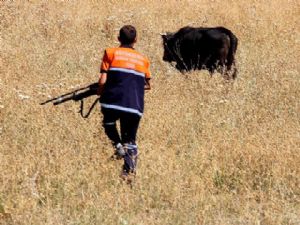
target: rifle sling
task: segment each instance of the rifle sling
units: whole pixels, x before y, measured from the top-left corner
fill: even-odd
[[[81,116],[84,118],[88,118],[91,112],[99,100],[99,98],[96,98],[94,102],[86,114],[85,116],[83,112],[84,110],[84,102],[82,98],[80,101],[80,111],[79,111]]]

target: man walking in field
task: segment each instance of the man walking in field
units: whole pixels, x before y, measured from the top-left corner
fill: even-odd
[[[137,39],[136,29],[130,25],[126,25],[120,29],[118,39],[121,46],[114,48],[107,48],[104,54],[101,66],[99,82],[99,88],[98,92],[101,96],[100,99],[101,109],[103,116],[103,126],[107,135],[115,147],[116,151],[116,155],[124,159],[123,171],[122,175],[124,179],[130,174],[135,174],[136,170],[138,151],[136,143],[136,136],[140,120],[143,114],[144,108],[144,89],[150,89],[150,75],[149,68],[150,64],[148,59],[135,50],[133,47]],[[120,121],[120,135],[117,129],[116,124],[117,119]]]

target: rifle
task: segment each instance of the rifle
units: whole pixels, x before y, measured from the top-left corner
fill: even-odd
[[[98,83],[94,83],[87,86],[68,93],[62,95],[45,101],[41,103],[40,104],[40,105],[44,105],[48,103],[53,102],[53,105],[58,105],[70,100],[76,101],[80,101],[81,102],[80,109],[80,113],[83,118],[87,118],[96,104],[99,99],[99,98],[96,99],[90,108],[87,114],[85,115],[83,114],[83,110],[84,106],[83,99],[87,98],[93,95],[97,95]]]

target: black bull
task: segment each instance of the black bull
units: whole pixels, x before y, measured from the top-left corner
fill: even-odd
[[[176,62],[176,68],[181,72],[199,69],[207,69],[212,74],[216,70],[228,78],[236,78],[237,72],[235,65],[235,54],[237,49],[238,41],[237,37],[229,30],[223,27],[209,28],[202,28],[184,27],[175,33],[162,34],[164,49],[164,53],[163,60],[169,62]]]

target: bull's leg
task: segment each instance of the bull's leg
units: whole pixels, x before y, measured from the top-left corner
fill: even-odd
[[[224,60],[217,60],[214,65],[218,73],[221,73],[219,74],[224,75],[226,71]]]
[[[188,59],[183,60],[184,65],[186,69],[186,71],[190,71],[194,69],[193,66],[193,60],[190,58],[186,58]]]
[[[176,69],[178,70],[182,73],[184,73],[185,70],[186,72],[186,66],[180,61],[176,63]]]
[[[204,69],[208,70],[211,76],[211,78],[216,69],[216,64],[214,60],[214,56],[212,55],[208,55],[210,56],[207,56],[203,64],[202,69]]]
[[[233,63],[233,69],[231,64],[227,64],[225,70],[226,68],[225,73],[225,77],[227,77],[227,79],[235,79],[237,76],[237,69],[234,62]]]
[[[209,67],[207,68],[211,77],[212,77],[215,71],[215,66],[213,65],[209,65],[211,66],[207,66]]]
[[[235,65],[235,62],[233,62],[233,66],[232,79],[236,79],[237,75],[237,69]]]
[[[178,69],[181,73],[185,73],[184,72],[189,70],[189,68],[186,59],[185,61],[182,57],[178,57],[176,61],[176,69]]]
[[[219,53],[219,71],[224,78],[226,79],[230,79],[229,73],[228,73],[230,70],[226,64],[227,62],[228,48],[225,47],[221,49]]]
[[[227,78],[228,76],[228,72],[226,66],[227,65],[219,65],[219,72],[223,77]]]
[[[234,70],[232,74],[232,78],[235,79],[236,79],[237,75],[237,69],[238,68],[234,67]]]

